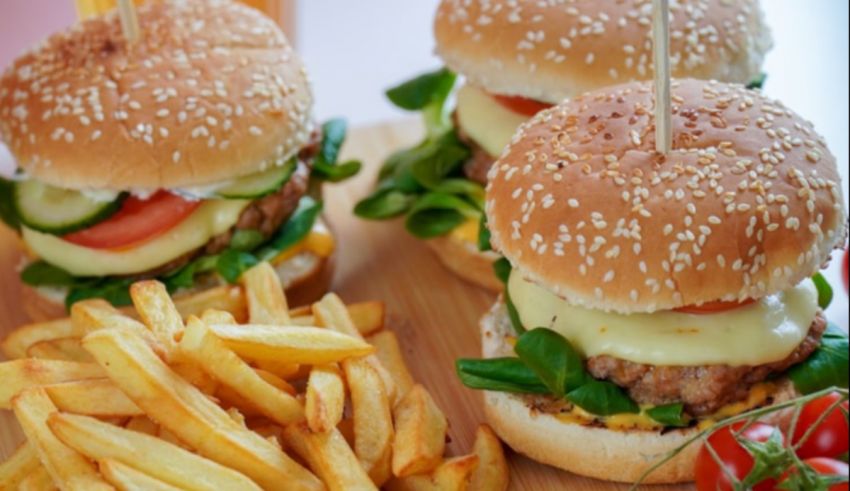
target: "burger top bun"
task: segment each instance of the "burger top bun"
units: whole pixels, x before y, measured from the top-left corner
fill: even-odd
[[[835,158],[809,123],[783,105],[743,86],[692,80],[673,82],[672,130],[674,150],[666,157],[655,152],[653,84],[638,81],[589,93],[542,112],[522,127],[491,171],[485,209],[494,245],[526,278],[546,288],[575,305],[621,313],[650,312],[713,302],[759,298],[785,290],[817,272],[846,238],[846,214]]]
[[[285,161],[307,142],[311,129],[312,98],[304,67],[275,23],[257,11],[230,0],[164,0],[137,7],[142,40],[132,46],[123,36],[117,11],[75,25],[51,37],[13,62],[0,79],[0,135],[25,173],[38,180],[71,189],[150,189],[199,186],[239,177]]]
[[[493,93],[525,97],[551,103],[603,86],[652,78],[651,0],[622,1],[575,0],[442,0],[434,25],[438,53],[452,69],[462,74],[473,84]],[[671,5],[671,56],[673,76],[747,83],[759,75],[765,54],[773,45],[758,0],[672,0]]]

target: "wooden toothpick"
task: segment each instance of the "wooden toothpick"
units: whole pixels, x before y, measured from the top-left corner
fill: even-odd
[[[136,43],[140,39],[141,35],[139,24],[134,4],[132,0],[118,0],[118,8],[123,32],[125,37],[130,44]]]
[[[669,0],[653,0],[653,20],[655,83],[655,96],[656,106],[655,110],[656,132],[656,151],[663,154],[668,154],[672,148],[671,84],[670,65]]]

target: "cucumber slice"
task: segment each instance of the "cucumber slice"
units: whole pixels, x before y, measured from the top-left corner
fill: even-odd
[[[216,194],[222,198],[231,199],[257,199],[267,196],[276,192],[285,184],[289,181],[297,166],[297,159],[291,159],[282,166],[272,168],[266,171],[246,176],[237,180],[232,184],[222,189],[218,190]]]
[[[87,228],[108,218],[118,211],[126,197],[126,193],[119,194],[110,201],[96,200],[79,192],[55,187],[33,180],[27,180],[15,183],[13,201],[15,210],[23,224],[29,228],[41,232],[56,235],[63,235]]]

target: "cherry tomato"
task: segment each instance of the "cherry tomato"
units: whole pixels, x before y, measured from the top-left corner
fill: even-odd
[[[733,432],[737,432],[744,426],[744,422],[720,428],[710,435],[707,442],[715,451],[726,470],[721,467],[705,446],[698,453],[695,469],[697,491],[733,491],[733,486],[728,477],[727,472],[734,476],[739,480],[743,480],[753,468],[754,460],[748,451],[738,443]],[[777,429],[773,426],[762,423],[753,423],[740,435],[745,439],[756,442],[766,442]],[[759,483],[753,487],[753,491],[771,491],[775,489],[776,480],[770,479]]]
[[[63,239],[74,244],[95,249],[119,249],[148,241],[166,232],[177,225],[194,212],[202,202],[196,201],[189,201],[165,191],[161,191],[145,200],[135,197],[128,198],[117,213],[108,219],[89,228],[64,236]]]
[[[847,420],[839,407],[830,412],[799,448],[797,452],[798,456],[803,459],[818,457],[836,458],[848,452],[848,427]],[[830,407],[842,398],[838,393],[832,393],[807,403],[802,410],[792,440],[794,445],[801,441],[805,434]],[[848,401],[840,405],[848,411]]]
[[[700,305],[687,306],[675,309],[676,312],[701,315],[704,314],[711,314],[723,312],[743,307],[755,303],[755,299],[748,299],[742,302],[724,302],[720,301],[707,303]]]
[[[535,115],[541,111],[552,107],[552,105],[534,100],[517,96],[508,96],[491,94],[494,99],[503,106],[516,113],[531,117]]]
[[[846,290],[850,291],[850,268],[850,254],[850,250],[845,250],[843,265],[843,277],[845,288]]]
[[[848,476],[848,464],[841,461],[823,457],[819,457],[804,460],[804,463],[809,466],[822,476]],[[827,491],[848,491],[850,488],[846,482],[831,485]],[[792,469],[783,476],[783,482],[792,479],[796,479],[797,469]]]

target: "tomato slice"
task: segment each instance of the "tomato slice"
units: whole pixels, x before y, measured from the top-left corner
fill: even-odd
[[[531,99],[517,96],[508,96],[492,94],[491,95],[499,104],[516,113],[531,117],[535,115],[541,111],[552,107],[552,104],[545,103]]]
[[[674,310],[675,312],[700,315],[712,314],[724,312],[754,304],[757,300],[753,299],[748,299],[742,302],[724,302],[720,301],[716,302],[711,302],[700,305],[685,306]]]
[[[166,191],[160,191],[147,199],[132,197],[128,198],[117,213],[105,221],[83,230],[63,236],[64,240],[80,246],[96,249],[119,249],[149,241],[173,228],[194,212],[200,205],[201,201],[188,201]]]

